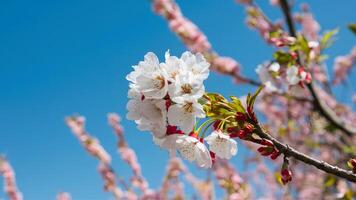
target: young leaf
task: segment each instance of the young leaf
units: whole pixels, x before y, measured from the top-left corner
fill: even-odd
[[[310,50],[307,39],[302,35],[300,34],[297,35],[297,40],[301,50],[302,50],[304,54],[308,56],[310,52]]]
[[[335,40],[331,38],[336,35],[338,33],[339,29],[337,28],[330,31],[327,31],[320,40],[320,45],[321,49],[324,49],[329,47],[334,41]]]
[[[261,87],[259,87],[256,91],[251,97],[248,105],[252,108],[253,108],[254,103],[259,93],[262,91],[263,87],[262,85]]]
[[[238,98],[234,96],[230,96],[231,101],[232,100],[229,104],[233,109],[234,107],[234,111],[244,113],[246,113],[245,109],[242,104],[242,103]]]
[[[273,56],[274,58],[278,63],[284,65],[282,64],[287,64],[292,60],[292,56],[288,53],[282,51],[278,51],[274,53]]]

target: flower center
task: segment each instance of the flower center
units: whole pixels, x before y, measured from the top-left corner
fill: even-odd
[[[182,156],[188,160],[190,160],[191,161],[195,159],[195,154],[194,150],[196,143],[189,143],[185,145],[181,148],[180,147],[180,152]]]
[[[181,86],[181,90],[183,94],[190,94],[191,93],[193,88],[192,87],[192,86],[188,84],[184,84]]]
[[[178,71],[174,71],[170,74],[171,78],[175,79],[174,78],[178,75]]]
[[[160,89],[162,89],[165,85],[165,80],[163,76],[161,75],[157,75],[155,78],[154,87]]]
[[[182,107],[184,108],[186,112],[191,113],[193,112],[193,103],[192,102],[188,102]]]

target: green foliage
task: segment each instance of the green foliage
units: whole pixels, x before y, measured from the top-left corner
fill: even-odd
[[[356,34],[356,23],[351,23],[347,25],[349,26],[348,27],[350,31],[354,34]]]
[[[289,53],[281,51],[278,51],[274,53],[273,56],[276,61],[280,64],[284,65],[290,63],[293,59],[293,58]]]
[[[308,42],[308,41],[302,34],[298,34],[297,37],[297,43],[295,44],[299,45],[301,51],[308,57],[311,49],[310,48]]]
[[[342,148],[343,152],[349,154],[353,156],[356,156],[356,146],[347,146],[346,145],[342,146]]]
[[[354,195],[354,192],[352,190],[348,190],[341,199],[344,200],[353,200],[354,198],[353,199]]]
[[[327,124],[324,128],[325,130],[329,132],[333,132],[337,130],[338,130],[338,128],[332,124]]]
[[[203,106],[207,116],[208,117],[216,119],[224,118],[230,115],[231,115],[231,111],[232,107],[230,107],[228,100],[225,99],[222,95],[215,93],[208,93],[204,95],[204,97],[207,101]]]
[[[238,98],[234,96],[230,96],[231,102],[229,102],[229,104],[234,110],[234,111],[242,113],[246,113],[245,108],[244,108],[242,103]]]
[[[332,30],[331,30],[324,33],[324,34],[320,40],[320,45],[321,49],[325,49],[331,46],[332,44],[335,40],[333,37],[339,32],[339,29],[337,28]]]
[[[262,91],[263,87],[264,86],[260,86],[251,97],[251,94],[249,93],[246,100],[246,103],[248,110],[253,110],[254,103],[259,93]]]
[[[325,181],[324,183],[324,187],[326,188],[329,187],[334,186],[336,182],[336,178],[332,176],[328,176]]]

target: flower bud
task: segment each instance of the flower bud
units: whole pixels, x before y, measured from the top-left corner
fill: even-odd
[[[246,121],[246,115],[245,114],[241,112],[237,112],[235,118],[238,122],[242,122]]]
[[[274,160],[280,156],[281,154],[281,152],[277,150],[276,150],[271,154],[270,158],[273,160]]]
[[[291,181],[292,179],[292,172],[287,168],[283,169],[282,168],[281,175],[281,180],[284,185]]]
[[[254,128],[255,127],[251,124],[246,124],[245,123],[244,130],[247,134],[251,134],[253,132]]]
[[[351,159],[348,161],[348,165],[351,169],[352,168],[353,173],[356,173],[356,159]]]

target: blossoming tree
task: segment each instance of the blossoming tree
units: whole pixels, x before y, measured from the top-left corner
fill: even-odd
[[[151,188],[141,171],[137,156],[126,141],[119,116],[112,113],[108,115],[108,122],[118,139],[118,152],[122,160],[126,162],[132,170],[132,176],[129,183],[118,178],[111,165],[111,157],[100,143],[86,131],[84,116],[74,116],[66,118],[67,124],[88,153],[99,161],[98,170],[104,182],[104,190],[111,193],[115,199],[180,199],[189,198],[184,192],[182,178],[195,189],[197,197],[204,199],[224,198],[233,200],[246,199],[354,199],[356,188],[356,114],[348,107],[336,101],[330,88],[345,81],[356,59],[356,45],[348,55],[335,57],[333,77],[329,77],[325,63],[324,50],[332,46],[333,36],[338,33],[336,29],[320,34],[320,26],[311,13],[307,5],[303,5],[300,13],[291,13],[290,7],[292,2],[285,0],[274,0],[269,2],[283,11],[285,23],[274,22],[267,17],[256,3],[251,0],[240,0],[236,2],[247,8],[247,25],[258,32],[267,43],[275,47],[270,60],[263,62],[255,68],[260,80],[254,80],[241,74],[240,65],[234,59],[221,56],[213,50],[207,38],[196,25],[184,16],[176,3],[172,0],[152,0],[153,11],[167,20],[172,31],[176,33],[189,50],[178,57],[166,52],[162,61],[152,52],[147,53],[126,77],[129,82],[127,113],[126,118],[135,122],[138,130],[151,132],[154,143],[159,147],[168,151],[171,157],[167,165],[167,170],[160,188]],[[257,91],[242,97],[231,96],[227,98],[217,93],[210,93],[209,88],[205,88],[204,81],[209,78],[210,71],[221,73],[232,77],[236,84],[249,84],[255,86]],[[5,190],[11,200],[23,199],[17,188],[13,171],[6,159],[2,158],[0,162],[0,173],[5,177]],[[239,153],[236,140],[240,140],[253,154],[245,157],[246,171],[237,172],[229,159]],[[213,175],[205,180],[199,179],[190,172],[180,158],[194,163],[203,170],[207,170]],[[69,193],[59,193],[56,199],[70,199]],[[225,197],[216,197],[215,190],[224,190]],[[301,31],[296,30],[296,23],[300,23]]]

